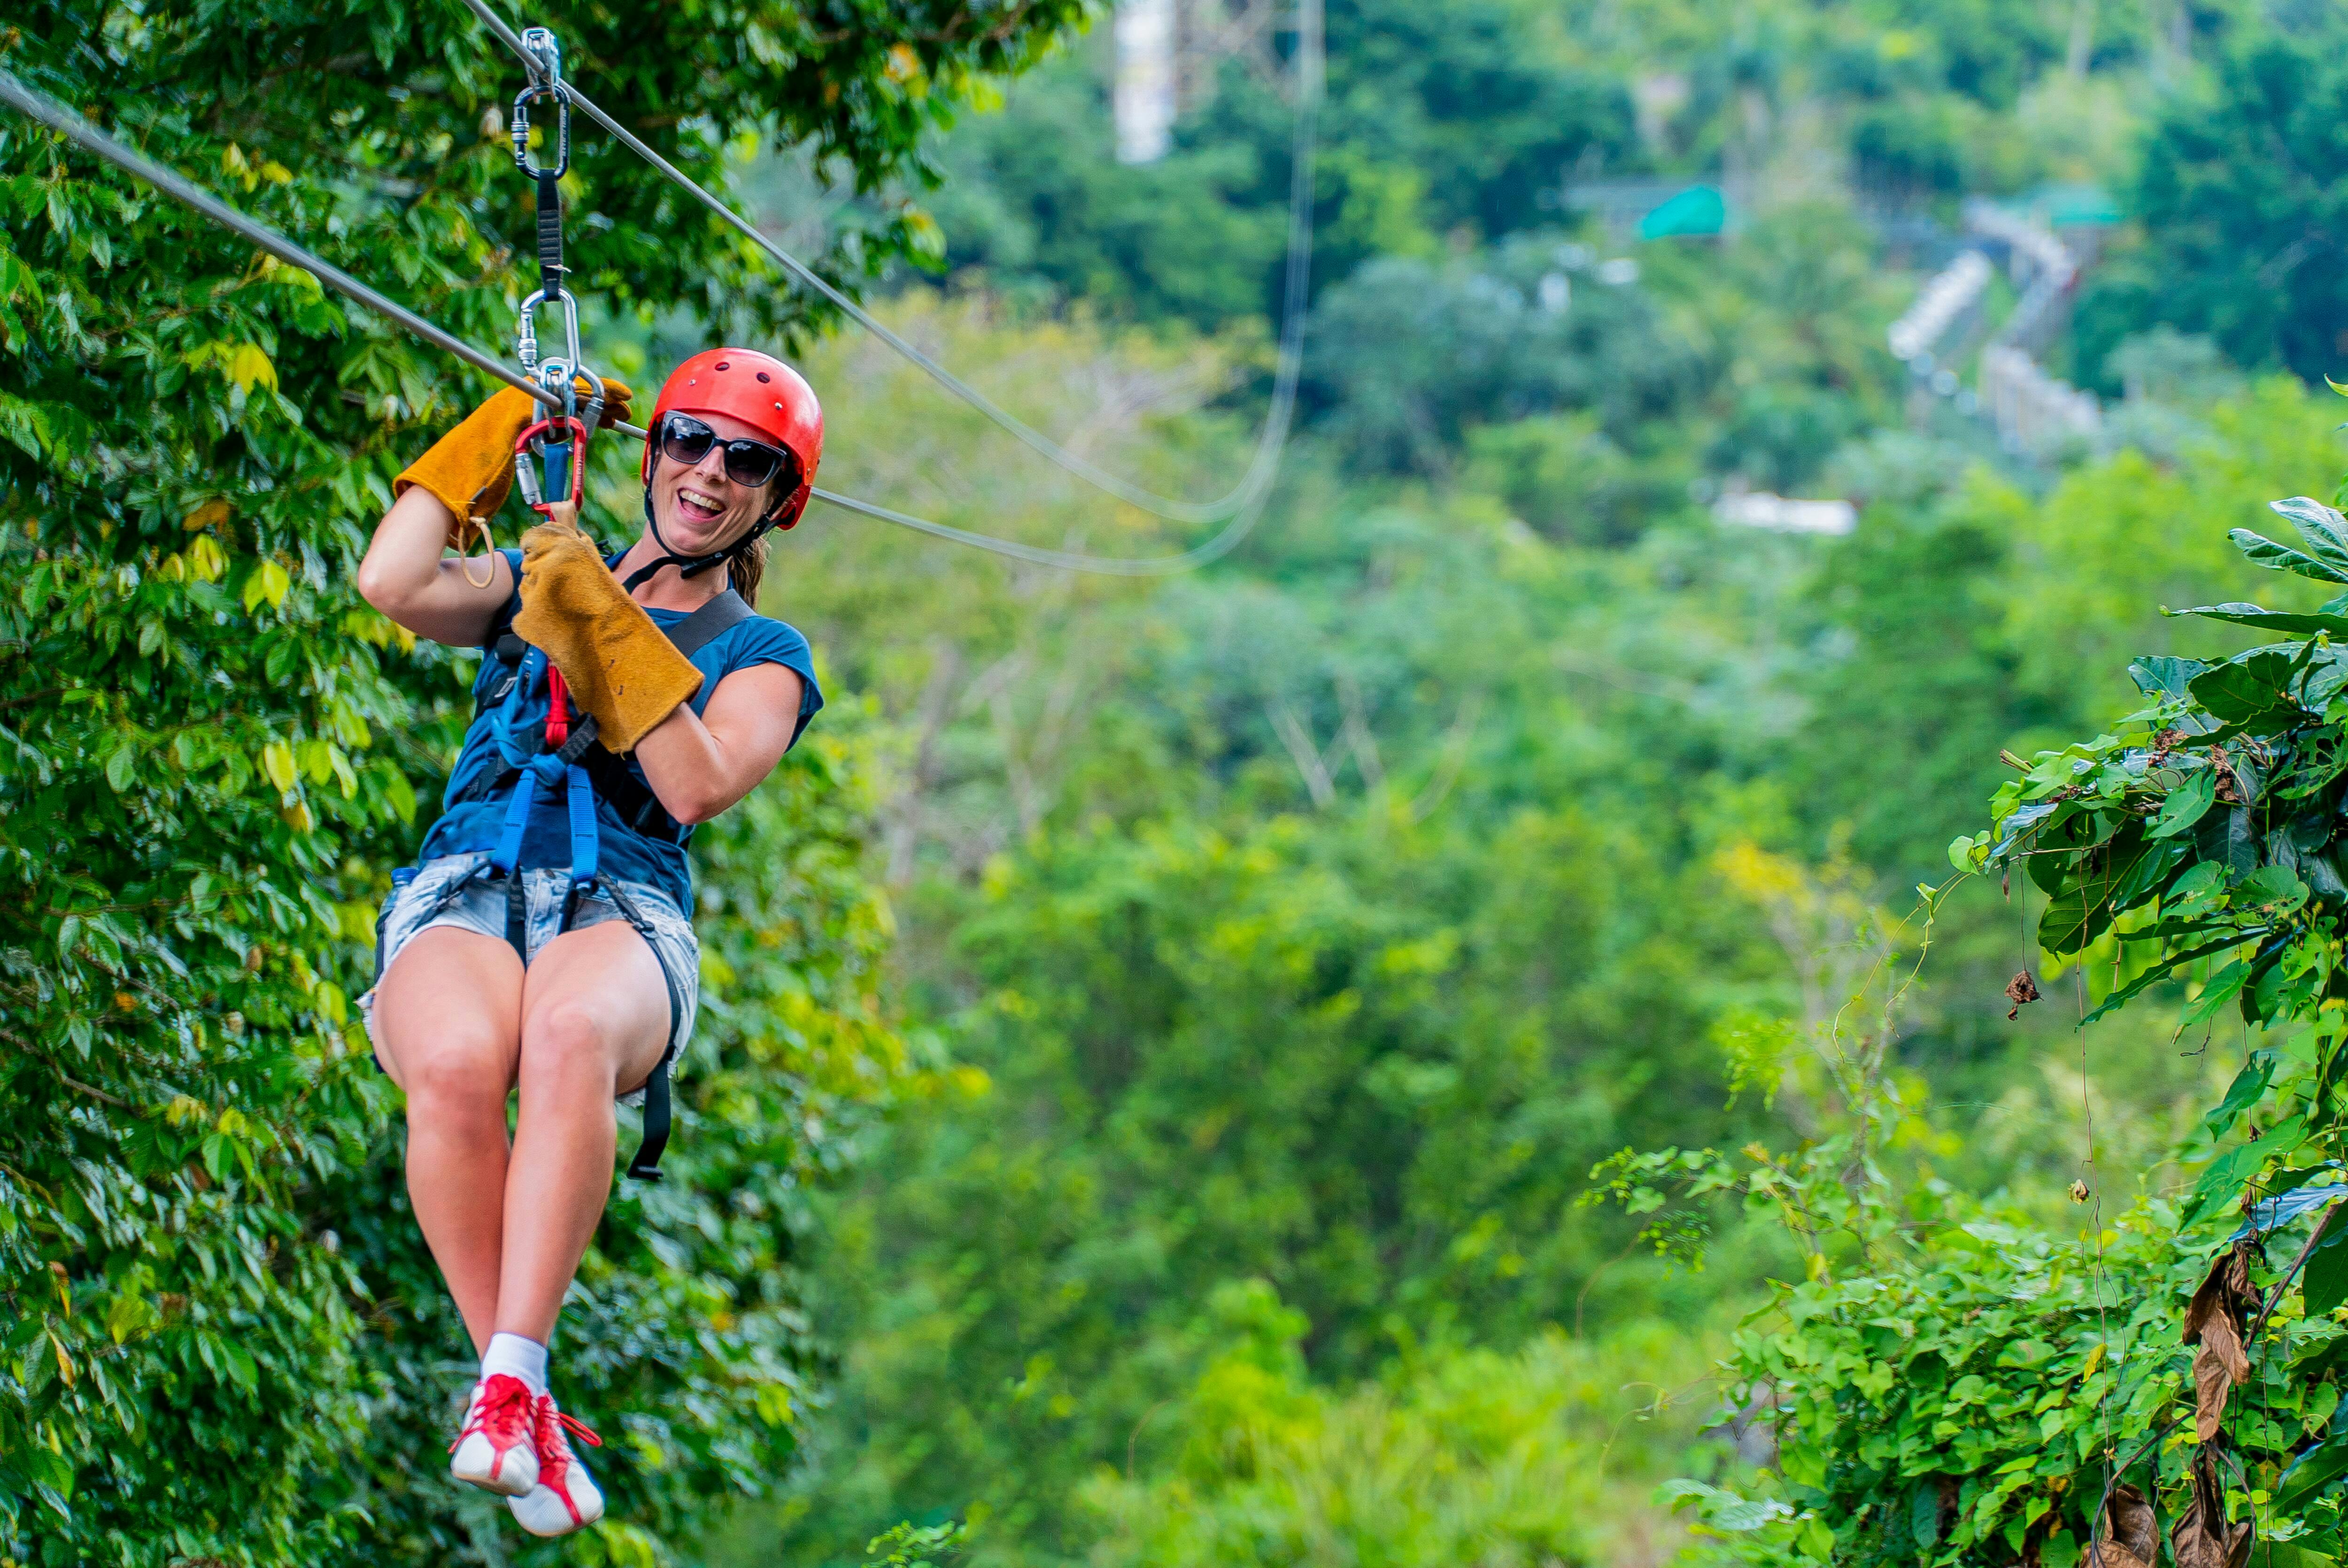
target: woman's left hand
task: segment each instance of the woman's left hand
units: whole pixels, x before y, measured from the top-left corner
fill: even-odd
[[[521,610],[512,624],[516,634],[544,651],[562,673],[581,708],[594,717],[602,745],[623,754],[699,691],[703,677],[613,577],[592,541],[570,520],[561,517],[530,528],[522,539]]]

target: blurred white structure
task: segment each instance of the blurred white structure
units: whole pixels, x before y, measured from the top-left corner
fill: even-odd
[[[1128,164],[1149,163],[1167,155],[1177,119],[1213,98],[1221,70],[1234,58],[1242,60],[1260,80],[1286,93],[1290,76],[1276,46],[1279,37],[1296,24],[1292,10],[1279,10],[1287,0],[1116,0],[1113,26],[1116,57],[1112,100],[1117,158]]]
[[[1978,395],[1983,411],[1994,425],[2006,449],[2035,458],[2051,456],[2066,447],[2094,440],[2102,429],[2104,413],[2096,397],[2046,374],[2026,353],[2003,343],[1994,343],[1984,349],[1980,363]]]
[[[1177,0],[1118,0],[1113,23],[1117,67],[1112,96],[1117,159],[1127,164],[1147,164],[1166,156],[1178,110]]]
[[[1796,499],[1768,492],[1732,492],[1723,495],[1715,505],[1715,518],[1724,524],[1761,528],[1779,532],[1838,536],[1853,533],[1859,517],[1851,502],[1841,499]]]
[[[1952,399],[1962,413],[1989,420],[2006,452],[2042,461],[2099,436],[2104,415],[2097,398],[2046,373],[2034,357],[2059,335],[2083,266],[2077,254],[2034,213],[2026,217],[1986,200],[1972,200],[1963,208],[1967,230],[1982,241],[2004,244],[2009,256],[2008,273],[2022,297],[1980,353],[1976,388],[1965,388],[1957,368],[1969,351],[1993,267],[1982,249],[1967,249],[1923,286],[1913,304],[1887,333],[1890,350],[1910,371],[1911,411],[1920,421],[1933,398]]]
[[[1989,261],[1979,250],[1967,250],[1928,282],[1908,311],[1889,329],[1888,337],[1892,354],[1905,364],[1935,352],[1952,328],[1977,309],[1994,272]]]

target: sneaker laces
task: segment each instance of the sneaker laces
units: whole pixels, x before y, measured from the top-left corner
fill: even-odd
[[[541,1463],[540,1484],[554,1491],[563,1501],[575,1521],[581,1516],[570,1494],[567,1481],[573,1458],[564,1433],[573,1433],[591,1446],[602,1447],[602,1439],[582,1421],[558,1409],[551,1394],[539,1396],[535,1402],[537,1455]]]
[[[499,1452],[520,1447],[536,1436],[531,1428],[538,1415],[537,1401],[522,1380],[506,1374],[496,1374],[483,1380],[479,1399],[448,1450],[452,1453],[476,1430],[484,1434]]]

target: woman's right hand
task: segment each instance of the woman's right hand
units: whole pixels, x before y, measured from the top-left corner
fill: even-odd
[[[454,646],[477,646],[515,586],[506,559],[492,551],[478,561],[461,556],[476,535],[486,535],[486,520],[502,506],[513,484],[516,441],[544,413],[541,404],[520,388],[504,388],[492,395],[399,475],[394,483],[395,504],[379,525],[357,579],[360,591],[371,605],[415,634]],[[607,377],[605,407],[599,429],[626,417],[633,394],[625,384]],[[460,559],[444,559],[443,548],[457,548]]]

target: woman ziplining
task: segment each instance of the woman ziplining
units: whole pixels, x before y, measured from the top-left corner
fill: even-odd
[[[666,1130],[668,1076],[691,1031],[699,989],[687,843],[695,827],[738,802],[773,770],[822,703],[805,638],[753,610],[770,530],[796,525],[821,454],[822,417],[815,395],[788,365],[757,352],[728,347],[686,360],[660,391],[642,468],[645,528],[630,548],[605,559],[577,528],[577,477],[607,389],[590,385],[586,417],[551,420],[527,393],[500,390],[402,474],[359,572],[359,590],[378,610],[421,638],[489,651],[474,686],[476,706],[438,819],[378,917],[378,980],[363,1007],[378,1062],[407,1094],[408,1189],[417,1217],[481,1360],[450,1459],[455,1478],[506,1496],[517,1521],[540,1536],[566,1534],[602,1517],[603,1499],[568,1441],[600,1440],[557,1407],[548,1384],[549,1348],[563,1299],[608,1200],[616,1151],[615,1100],[645,1102],[645,1143],[629,1173],[651,1178]],[[474,560],[447,553],[503,502],[516,476],[518,445],[525,495],[548,517],[477,578]],[[608,383],[610,420],[624,415],[628,389]],[[518,1091],[520,1111],[509,1141],[507,1103]],[[549,362],[563,384],[576,362]]]

